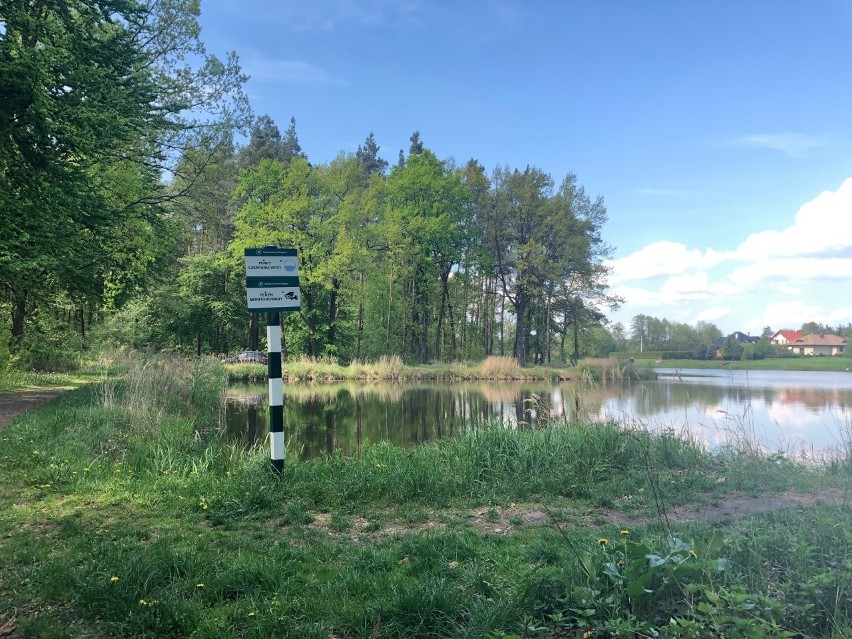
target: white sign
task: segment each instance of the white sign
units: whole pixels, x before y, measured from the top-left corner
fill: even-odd
[[[245,255],[246,277],[298,277],[298,264],[296,256],[286,255]]]
[[[248,306],[251,311],[295,311],[300,310],[300,292],[299,287],[285,286],[279,287],[247,288],[247,296]]]

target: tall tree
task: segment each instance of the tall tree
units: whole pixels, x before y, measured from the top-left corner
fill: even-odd
[[[380,149],[375,140],[373,132],[370,132],[363,145],[359,145],[356,151],[355,156],[362,168],[364,173],[365,179],[369,180],[370,176],[376,174],[384,174],[388,167],[388,162],[377,155]]]
[[[81,301],[102,299],[106,272],[121,265],[109,263],[109,257],[116,254],[108,245],[119,230],[157,221],[165,204],[182,194],[163,189],[161,172],[171,170],[190,136],[204,129],[212,138],[243,122],[249,111],[241,87],[244,80],[234,55],[223,62],[207,54],[199,38],[198,3],[191,0],[24,0],[4,3],[0,9],[0,93],[5,97],[0,103],[0,225],[5,233],[0,255],[0,279],[13,303],[13,341],[19,341],[24,332],[26,315],[60,290]]]
[[[427,148],[420,153],[411,155],[403,168],[395,168],[388,177],[386,210],[383,224],[393,271],[401,275],[401,282],[408,292],[402,294],[408,301],[408,317],[404,311],[402,321],[410,332],[410,337],[402,334],[402,341],[419,363],[426,363],[440,346],[432,350],[431,339],[439,342],[444,326],[450,274],[462,255],[469,224],[470,209],[468,191],[461,182],[459,174],[450,170]],[[433,328],[432,323],[437,309],[437,326]]]
[[[286,153],[280,130],[272,118],[265,114],[258,117],[252,125],[248,143],[239,150],[238,161],[241,168],[252,169],[257,167],[263,159],[273,159],[286,163]]]
[[[488,236],[503,294],[510,303],[515,317],[515,336],[513,354],[521,365],[526,364],[533,311],[546,308],[548,296],[565,282],[577,281],[566,292],[575,296],[580,284],[604,273],[602,262],[610,249],[601,241],[600,230],[607,215],[601,198],[591,201],[577,185],[575,175],[567,176],[556,193],[551,176],[536,168],[527,167],[524,171],[499,169],[494,172],[494,202],[488,215]]]

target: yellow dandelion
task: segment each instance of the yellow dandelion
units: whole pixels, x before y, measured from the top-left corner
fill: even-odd
[[[608,544],[608,540],[605,538],[599,538],[597,541],[599,545],[603,546],[602,547],[607,545]]]
[[[250,611],[248,614],[249,617],[254,617],[256,613],[254,611]]]
[[[121,579],[117,576],[113,576],[109,579],[111,583],[115,583],[119,581]]]
[[[202,510],[207,510],[208,508],[208,504],[205,502],[200,502],[199,505]]]
[[[622,529],[621,531],[620,529],[620,535],[623,536],[628,536],[630,533],[630,531],[626,529]]]
[[[147,606],[148,605],[148,601],[144,599],[140,599],[139,601],[139,605],[143,606]]]
[[[196,584],[196,588],[204,588],[205,586],[205,584],[201,582],[200,582]]]

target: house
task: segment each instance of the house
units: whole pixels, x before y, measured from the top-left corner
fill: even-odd
[[[711,347],[716,357],[722,357],[723,350],[726,344],[729,339],[742,345],[756,343],[761,339],[757,336],[751,336],[745,333],[737,331],[727,336],[718,338]]]
[[[804,334],[802,330],[795,330],[783,329],[776,332],[769,340],[773,345],[787,345],[803,337]]]
[[[798,355],[811,356],[830,356],[841,355],[845,353],[846,340],[839,336],[827,334],[811,334],[800,338],[787,345],[789,350]]]

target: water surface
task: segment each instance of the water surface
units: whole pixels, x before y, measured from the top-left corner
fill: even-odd
[[[510,428],[536,427],[551,421],[566,423],[614,420],[629,426],[659,431],[667,429],[695,437],[714,448],[729,444],[756,443],[765,450],[814,455],[852,445],[852,373],[680,369],[659,369],[659,380],[610,384],[591,387],[568,383],[489,382],[473,383],[387,383],[285,384],[285,412],[288,454],[306,458],[337,452],[356,456],[366,444],[384,441],[403,446],[432,441],[496,422]],[[231,386],[225,420],[226,433],[249,443],[266,441],[268,426],[266,385],[242,385]]]

